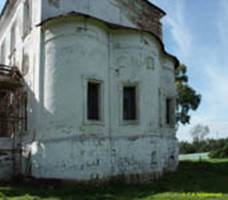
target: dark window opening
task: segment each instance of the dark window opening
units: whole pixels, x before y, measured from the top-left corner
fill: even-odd
[[[6,64],[6,60],[5,49],[5,42],[4,40],[1,46],[1,52],[0,57],[1,55],[0,60],[0,64]]]
[[[100,83],[90,82],[88,83],[87,96],[87,119],[90,120],[100,120],[100,87]]]
[[[128,87],[124,87],[123,92],[123,119],[126,120],[136,120],[137,118],[137,107],[136,100],[137,102],[136,95],[136,87],[134,86],[126,86]]]
[[[3,100],[7,93],[8,92],[2,91],[0,91],[0,102]]]
[[[30,0],[26,0],[24,4],[24,26],[23,24],[24,28],[24,36],[26,36],[30,31],[32,27],[32,1]]]
[[[29,55],[27,53],[23,53],[23,60],[22,71],[23,75],[27,75],[29,71],[29,66],[30,68],[29,63]]]
[[[23,107],[24,105],[23,112],[24,117],[23,115],[24,119],[23,128],[26,133],[28,130],[28,122],[27,124],[28,118],[28,108],[27,110],[28,102],[28,98],[27,93],[24,93],[24,100],[23,98],[24,102],[24,103]]]
[[[10,53],[12,53],[15,47],[16,43],[16,22],[15,22],[12,27],[11,30],[11,34],[10,49]]]
[[[9,136],[8,129],[9,124],[7,120],[8,115],[7,110],[7,103],[9,99],[8,98],[7,92],[5,91],[0,91],[0,137],[7,137]]]
[[[171,108],[172,104],[171,106],[172,100],[170,99],[166,99],[166,122],[167,124],[171,124]]]

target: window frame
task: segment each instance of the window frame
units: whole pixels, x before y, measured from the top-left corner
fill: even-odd
[[[0,50],[0,61],[1,63],[0,64],[6,64],[6,44],[5,39],[4,39],[1,45]]]
[[[22,38],[24,39],[31,32],[33,25],[33,5],[32,0],[24,0],[23,7],[23,34]]]
[[[30,54],[26,51],[23,49],[22,60],[22,62],[21,71],[24,76],[28,75],[30,70]]]
[[[17,22],[15,21],[12,25],[10,31],[10,55],[11,55],[15,52],[16,48],[16,38],[17,40],[16,36],[17,26]]]
[[[176,99],[172,97],[166,97],[165,100],[165,122],[166,126],[172,128],[170,127],[175,127],[176,120],[175,111]]]
[[[83,102],[84,106],[84,124],[87,125],[103,125],[104,123],[104,87],[103,80],[96,78],[95,78],[88,77],[84,78],[84,98]],[[87,106],[88,98],[88,84],[90,83],[94,83],[99,84],[99,120],[96,120],[88,119],[88,104]]]
[[[140,121],[140,86],[139,82],[124,82],[121,84],[120,93],[120,124],[123,125],[139,125]],[[124,117],[124,88],[126,87],[135,87],[136,109],[136,119],[132,120],[125,120]]]

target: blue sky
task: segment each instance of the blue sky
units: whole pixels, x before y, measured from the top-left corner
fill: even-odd
[[[186,127],[180,126],[178,133],[178,138],[182,140],[189,140],[190,138],[189,132],[191,127],[199,123],[204,124],[209,126],[211,131],[210,137],[228,137],[228,37],[228,0],[150,0],[154,3],[166,11],[167,15],[163,20],[164,42],[167,50],[178,57],[180,61],[188,66],[188,72],[190,80],[190,84],[199,92],[202,94],[202,102],[200,107],[197,112],[192,113],[192,123]],[[2,6],[5,0],[0,0],[0,9]]]
[[[167,50],[178,57],[180,61],[188,66],[188,72],[190,80],[190,84],[198,91],[202,94],[202,102],[198,111],[192,114],[192,121],[191,125],[184,127],[180,127],[178,134],[178,138],[186,140],[189,139],[189,132],[192,126],[196,124],[201,123],[209,126],[211,131],[210,137],[228,137],[228,37],[228,0],[155,0],[151,1],[166,11],[167,15],[163,20],[164,36],[164,40]]]
[[[0,0],[0,9],[2,9],[3,5],[5,1],[6,0]]]

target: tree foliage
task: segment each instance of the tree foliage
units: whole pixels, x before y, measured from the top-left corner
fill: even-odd
[[[224,144],[225,145],[218,147],[220,148],[214,149],[214,150],[210,152],[209,157],[212,158],[219,159],[228,158],[228,143]]]
[[[187,67],[185,65],[181,64],[176,68],[175,73],[175,78],[178,95],[177,102],[177,122],[179,122],[183,124],[187,124],[190,123],[190,111],[194,111],[198,108],[201,101],[201,95],[196,92],[188,83],[187,71]]]
[[[228,138],[224,139],[211,139],[199,140],[195,140],[191,143],[187,142],[180,142],[179,145],[180,154],[184,154],[201,153],[208,153],[209,151],[209,157],[212,158],[228,158]]]
[[[209,126],[201,124],[196,124],[198,125],[193,126],[190,131],[190,133],[193,139],[193,141],[201,141],[205,139],[205,138],[210,132]]]

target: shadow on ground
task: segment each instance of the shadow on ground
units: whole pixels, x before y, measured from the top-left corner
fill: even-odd
[[[134,185],[130,186],[118,185],[96,187],[90,188],[92,187],[72,186],[64,187],[60,185],[54,186],[50,185],[40,186],[6,186],[0,187],[0,196],[13,197],[21,197],[21,199],[26,199],[22,197],[30,196],[37,200],[42,199],[49,199],[47,198],[66,200],[74,199],[87,200],[123,200],[144,199],[150,197],[152,200],[153,195],[170,192],[173,193],[187,193],[191,192],[194,193],[198,192],[211,193],[221,193],[227,195],[228,193],[228,161],[206,162],[207,161],[198,162],[182,161],[180,165],[178,172],[165,175],[161,180],[149,185]]]

